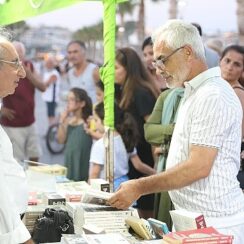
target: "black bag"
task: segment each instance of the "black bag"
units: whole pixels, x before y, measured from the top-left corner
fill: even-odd
[[[70,217],[66,211],[60,210],[56,210],[51,208],[47,208],[44,212],[42,217],[40,217],[36,220],[33,231],[32,236],[33,241],[36,243],[56,242],[60,242],[62,234],[74,234],[74,227],[72,218]]]

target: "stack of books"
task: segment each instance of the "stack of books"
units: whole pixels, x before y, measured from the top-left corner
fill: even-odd
[[[25,214],[23,220],[22,220],[29,231],[31,233],[32,233],[36,219],[40,217],[44,213],[46,206],[39,205],[33,206],[28,206]]]

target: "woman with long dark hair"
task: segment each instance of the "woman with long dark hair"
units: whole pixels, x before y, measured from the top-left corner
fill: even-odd
[[[132,48],[122,48],[117,50],[116,56],[115,73],[115,82],[121,86],[121,98],[119,102],[119,107],[130,113],[136,121],[140,137],[137,147],[136,147],[139,158],[150,166],[154,167],[154,161],[150,144],[145,141],[143,125],[150,115],[152,111],[157,98],[160,92],[148,72],[137,53]],[[140,198],[137,202],[137,206],[140,216],[146,218],[153,216],[153,202],[154,196],[151,194]],[[144,176],[144,175],[136,170],[130,162],[129,178],[132,179],[138,178]]]

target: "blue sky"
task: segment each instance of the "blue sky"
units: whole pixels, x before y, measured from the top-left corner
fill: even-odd
[[[197,22],[202,25],[203,30],[207,35],[218,31],[237,31],[236,8],[236,0],[184,0],[186,5],[180,9],[180,17],[190,22]],[[29,25],[37,26],[42,24],[52,26],[61,26],[70,28],[72,30],[76,30],[84,26],[88,26],[96,23],[103,18],[103,8],[102,3],[94,2],[83,2],[61,10],[54,11],[50,13],[35,17],[27,21]],[[146,29],[149,33],[164,23],[168,18],[168,0],[155,3],[149,0],[145,0],[146,10]],[[132,17],[127,16],[128,19],[132,18],[136,19],[138,15],[136,11]]]

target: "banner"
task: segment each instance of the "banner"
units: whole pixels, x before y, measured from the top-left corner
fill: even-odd
[[[3,0],[4,3],[0,4],[0,25],[7,25],[13,23],[30,18],[31,17],[52,11],[58,9],[66,7],[75,4],[79,3],[86,1],[85,0],[5,0],[5,3]],[[86,0],[88,2],[94,1],[107,2],[107,0]],[[127,1],[125,0],[116,0],[117,3]]]

